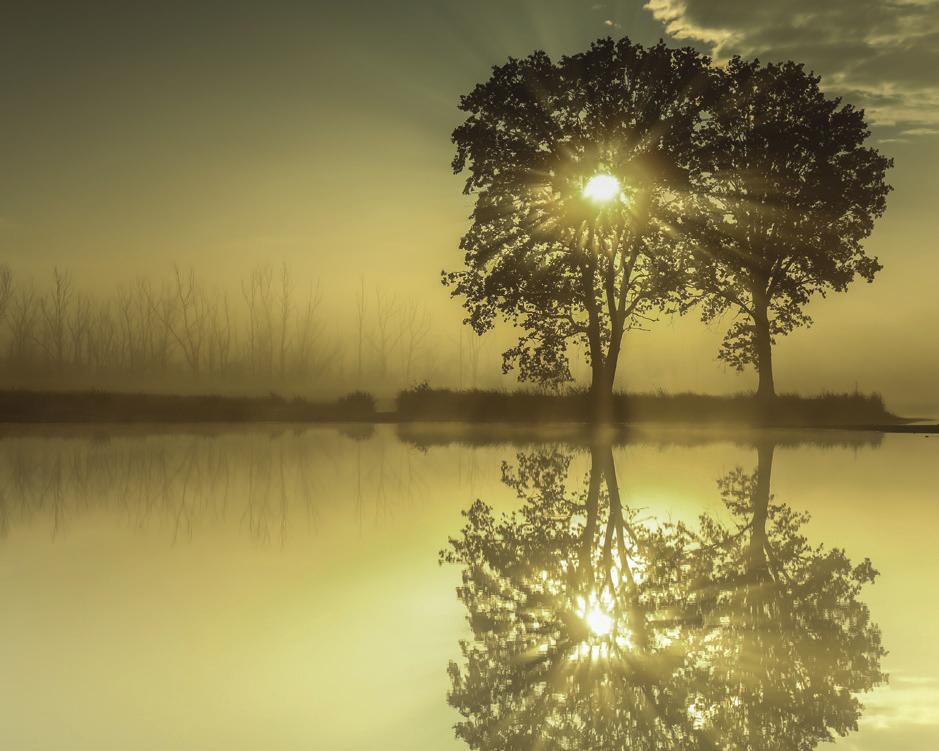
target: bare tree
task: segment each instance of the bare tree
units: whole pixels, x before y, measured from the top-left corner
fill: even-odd
[[[72,297],[72,282],[70,274],[54,266],[53,273],[53,287],[48,296],[41,297],[39,305],[42,324],[42,332],[37,341],[51,359],[57,368],[62,369],[66,361],[67,339],[67,325]]]
[[[88,362],[99,373],[114,365],[117,338],[115,325],[111,312],[110,304],[106,301],[95,310],[90,318],[87,339]]]
[[[258,266],[252,271],[246,282],[242,282],[242,290],[248,311],[248,326],[249,368],[255,373],[264,373],[270,377],[273,370],[274,335],[273,318],[274,295],[273,288],[273,272],[270,266]]]
[[[223,377],[230,367],[233,332],[230,307],[227,294],[222,293],[211,305],[208,320],[208,338],[209,370]]]
[[[291,293],[290,276],[288,266],[284,263],[281,270],[281,277],[279,307],[279,329],[278,333],[279,345],[278,358],[279,362],[280,378],[285,380],[287,369],[287,358],[289,331],[289,322],[291,311]]]
[[[10,332],[9,353],[10,359],[15,366],[22,368],[29,363],[36,338],[35,330],[39,315],[34,284],[31,282],[20,287],[12,297],[10,301],[7,319]]]
[[[412,302],[404,310],[400,320],[402,327],[401,339],[403,343],[404,377],[406,383],[410,384],[417,358],[422,350],[430,331],[430,317],[425,307],[418,303]]]
[[[119,365],[127,368],[130,372],[134,372],[137,367],[139,341],[136,335],[137,331],[132,292],[128,289],[122,286],[117,289],[115,298],[117,317],[117,353],[120,360]]]
[[[137,285],[137,293],[141,302],[141,315],[145,315],[144,324],[151,332],[149,340],[150,345],[149,358],[154,368],[162,374],[166,371],[170,361],[173,335],[166,323],[174,316],[175,302],[172,296],[165,289],[162,295],[157,294],[149,280],[139,279]]]
[[[376,307],[373,332],[368,335],[369,341],[376,356],[378,373],[383,378],[387,376],[390,359],[392,354],[400,342],[402,331],[395,323],[400,311],[396,299],[386,297],[382,290],[377,289],[375,295]]]
[[[364,334],[365,321],[367,312],[366,289],[366,283],[363,275],[360,279],[360,284],[356,299],[357,357],[356,365],[357,369],[357,384],[361,386],[363,374],[363,360]]]
[[[5,264],[0,264],[0,323],[4,320],[7,310],[9,304],[13,294],[13,274],[9,267]]]
[[[204,293],[198,283],[193,268],[185,276],[178,266],[174,266],[175,278],[175,304],[172,308],[172,314],[169,313],[169,306],[162,306],[156,311],[181,350],[193,375],[199,376],[206,335],[206,324],[209,313],[209,309]]]
[[[299,375],[317,377],[330,367],[335,356],[335,348],[328,345],[323,338],[323,325],[318,316],[318,311],[322,300],[319,282],[311,285],[301,314],[297,322],[296,345],[296,367]]]
[[[80,367],[84,365],[88,354],[88,338],[91,319],[91,301],[86,296],[78,294],[75,298],[75,304],[66,320],[66,325],[71,343],[71,353],[73,365]]]

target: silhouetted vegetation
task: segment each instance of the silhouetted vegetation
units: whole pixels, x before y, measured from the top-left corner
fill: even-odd
[[[812,296],[845,289],[857,276],[871,283],[881,267],[877,259],[867,256],[861,244],[885,209],[888,191],[884,175],[893,162],[864,144],[870,134],[863,112],[826,95],[819,88],[820,79],[793,62],[764,65],[735,58],[719,71],[719,94],[702,125],[689,194],[697,227],[692,228],[695,278],[687,298],[691,302],[703,294],[702,317],[708,322],[730,309],[735,317],[718,356],[738,369],[754,364],[759,374],[758,396],[769,398],[775,394],[771,348],[775,339],[813,321],[804,309]]]
[[[287,398],[272,392],[266,397],[204,395],[174,395],[96,391],[38,391],[23,389],[0,390],[0,422],[16,423],[83,422],[241,422],[264,421],[303,422],[457,422],[469,424],[512,424],[535,427],[532,435],[544,439],[544,427],[553,424],[586,424],[592,421],[594,403],[588,390],[574,390],[560,395],[530,391],[457,391],[419,387],[399,393],[394,412],[378,412],[374,396],[361,390],[331,401],[314,401],[297,397]],[[888,411],[879,395],[848,394],[811,397],[780,395],[769,407],[751,395],[711,396],[695,394],[615,394],[611,403],[610,431],[623,434],[629,425],[657,423],[792,427],[887,427],[904,422]],[[576,438],[567,427],[561,431],[568,438]],[[911,432],[924,432],[922,426],[910,426]],[[592,429],[585,425],[583,435],[590,436]]]
[[[610,421],[617,423],[663,422],[687,422],[730,423],[792,427],[870,425],[895,423],[901,420],[888,411],[880,395],[848,394],[825,394],[814,397],[782,394],[770,404],[763,403],[752,395],[712,396],[696,394],[619,394],[613,394],[609,408]],[[530,391],[456,391],[419,387],[402,392],[397,399],[397,417],[402,420],[440,420],[478,422],[515,422],[528,423],[581,422],[591,420],[593,403],[589,391],[573,390],[566,393],[554,394]]]
[[[95,391],[77,392],[44,392],[24,390],[0,390],[0,422],[158,422],[242,422],[265,421],[299,422],[322,421],[373,421],[376,417],[374,397],[363,392],[356,392],[333,402],[314,402],[299,398],[288,399],[272,393],[267,397],[191,396],[121,393]]]
[[[430,315],[422,303],[404,300],[381,288],[361,284],[353,300],[334,300],[343,307],[331,308],[316,279],[297,279],[288,266],[261,265],[253,269],[235,289],[220,288],[192,269],[173,268],[169,277],[138,277],[104,295],[82,289],[71,271],[55,267],[45,279],[22,278],[0,263],[0,385],[55,389],[93,388],[158,392],[266,393],[271,390],[308,395],[337,395],[352,388],[399,387],[422,379],[459,376],[452,369],[463,360],[461,342],[451,341],[454,333],[433,329]],[[469,367],[478,371],[478,356],[465,358]],[[344,321],[340,328],[333,323],[338,316]]]
[[[476,197],[471,227],[461,241],[466,270],[443,275],[454,296],[462,297],[471,325],[479,335],[491,329],[499,315],[522,330],[517,345],[504,352],[504,370],[518,369],[520,379],[550,386],[572,381],[569,352],[574,345],[585,351],[592,369],[591,393],[596,401],[597,417],[607,417],[623,336],[673,301],[685,282],[684,259],[672,237],[683,210],[676,197],[687,189],[694,130],[712,95],[707,58],[688,48],[649,47],[610,39],[597,41],[584,53],[560,58],[556,63],[540,51],[495,68],[490,79],[462,98],[459,106],[468,116],[452,135],[457,148],[453,171],[468,172],[464,190]],[[612,191],[603,202],[584,197],[585,186],[597,175],[611,181]]]
[[[718,356],[739,369],[753,363],[759,371],[758,397],[769,402],[775,395],[771,348],[775,338],[812,322],[804,307],[812,297],[843,290],[857,277],[872,281],[881,264],[865,254],[862,243],[886,208],[886,171],[893,163],[865,143],[870,134],[862,112],[822,93],[818,78],[796,63],[764,65],[735,58],[721,68],[690,48],[645,47],[625,39],[598,39],[587,51],[553,61],[541,50],[494,68],[491,77],[460,99],[467,119],[453,132],[455,173],[468,172],[464,192],[476,198],[470,227],[461,242],[465,268],[442,277],[469,312],[466,321],[481,336],[501,318],[519,330],[517,344],[504,352],[504,372],[517,368],[519,379],[557,387],[572,380],[570,358],[585,356],[592,369],[591,391],[597,420],[622,419],[623,404],[611,396],[624,333],[654,319],[657,311],[690,309],[697,304],[708,322],[729,310],[735,315]],[[591,189],[598,179],[604,187],[601,195]]]

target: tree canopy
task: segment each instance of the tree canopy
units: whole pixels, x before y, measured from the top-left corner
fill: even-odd
[[[702,224],[696,231],[696,270],[694,285],[704,296],[702,314],[708,321],[730,309],[735,317],[718,356],[739,369],[749,364],[758,366],[761,395],[773,395],[772,346],[774,339],[812,322],[804,308],[813,295],[843,290],[858,276],[870,282],[881,267],[877,259],[867,255],[862,244],[885,209],[888,187],[884,176],[892,161],[864,143],[870,134],[862,111],[822,93],[818,78],[794,62],[767,65],[734,57],[720,72],[719,92],[700,130],[691,190]]]
[[[581,345],[591,363],[594,389],[611,391],[623,333],[643,320],[685,284],[683,257],[668,240],[682,211],[674,198],[688,187],[694,131],[713,91],[709,59],[689,48],[646,47],[624,40],[599,40],[585,52],[553,61],[541,51],[494,68],[490,78],[461,99],[460,108],[468,115],[452,136],[457,149],[453,171],[467,173],[464,191],[476,197],[470,228],[460,243],[466,257],[464,270],[443,274],[454,295],[463,297],[469,322],[479,334],[491,328],[499,316],[519,328],[519,342],[503,354],[505,371],[517,367],[521,378],[547,385],[571,381],[569,345]],[[584,186],[597,174],[613,178],[622,189],[606,204],[594,203],[584,196]]]
[[[501,319],[516,327],[519,340],[503,354],[503,371],[517,369],[520,379],[553,386],[572,380],[571,352],[581,350],[591,366],[591,391],[604,398],[611,392],[625,332],[642,325],[661,310],[687,310],[699,303],[706,322],[730,311],[735,315],[718,356],[739,369],[756,364],[763,396],[773,396],[772,345],[776,338],[812,321],[804,309],[811,297],[845,289],[856,276],[871,281],[881,265],[861,245],[886,207],[888,159],[865,143],[869,135],[863,112],[821,92],[819,78],[793,62],[767,65],[735,58],[721,68],[691,48],[647,47],[623,40],[601,39],[584,52],[554,60],[541,51],[494,68],[490,78],[460,99],[465,121],[453,132],[455,173],[466,173],[465,192],[476,197],[470,227],[461,240],[464,268],[442,276],[467,309],[467,322],[481,335]],[[586,188],[599,176],[611,193],[597,201]]]

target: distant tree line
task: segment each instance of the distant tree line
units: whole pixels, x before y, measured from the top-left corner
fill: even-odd
[[[0,383],[16,386],[240,390],[288,389],[295,392],[348,391],[353,388],[400,388],[433,379],[465,380],[453,370],[462,362],[467,385],[478,370],[478,347],[471,353],[460,331],[441,331],[422,302],[403,299],[363,281],[342,315],[330,310],[319,282],[298,279],[287,265],[255,267],[234,289],[220,289],[194,270],[175,267],[163,280],[141,277],[116,287],[110,294],[94,295],[80,289],[70,271],[55,267],[43,280],[17,277],[7,265],[0,265]]]

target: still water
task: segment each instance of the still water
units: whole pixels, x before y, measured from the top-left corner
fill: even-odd
[[[810,749],[834,735],[840,748],[925,750],[939,748],[939,645],[935,585],[939,569],[939,438],[899,435],[649,429],[604,441],[558,432],[486,434],[457,426],[401,429],[385,426],[156,431],[116,429],[7,430],[0,444],[0,749],[486,749]]]

